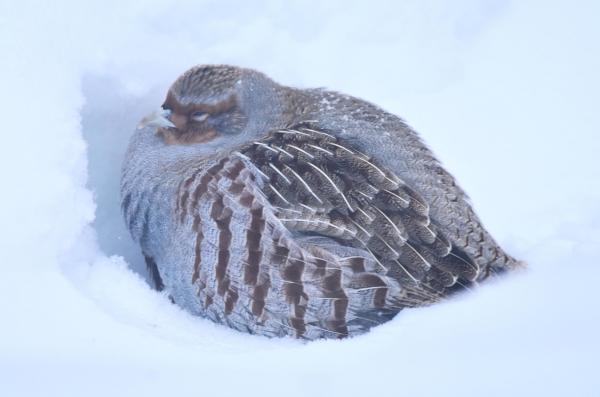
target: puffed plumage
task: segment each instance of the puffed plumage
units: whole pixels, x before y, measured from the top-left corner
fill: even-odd
[[[131,235],[141,246],[157,288],[166,290],[174,302],[193,313],[244,332],[270,336],[292,336],[309,339],[342,337],[359,334],[391,318],[403,308],[429,304],[500,272],[520,265],[503,251],[483,227],[461,188],[404,121],[372,104],[350,96],[321,89],[304,90],[281,86],[255,70],[219,65],[203,65],[185,72],[170,88],[162,110],[144,119],[132,137],[122,172],[122,210]]]

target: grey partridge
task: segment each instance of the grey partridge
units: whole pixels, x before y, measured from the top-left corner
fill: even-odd
[[[402,308],[426,305],[520,264],[499,247],[475,214],[465,193],[410,127],[402,119],[358,98],[322,89],[298,89],[279,85],[258,71],[223,65],[202,65],[187,71],[172,84],[162,108],[144,119],[132,136],[123,167],[121,189],[123,215],[132,236],[140,245],[157,288],[166,290],[173,301],[188,311],[243,332],[271,336],[292,336],[307,339],[355,336],[395,316]]]

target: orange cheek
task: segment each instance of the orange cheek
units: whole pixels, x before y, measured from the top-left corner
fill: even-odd
[[[170,117],[169,116],[170,121],[174,124],[178,130],[184,130],[187,128],[188,118],[187,116],[176,113],[172,113]]]
[[[181,133],[179,130],[169,129],[159,129],[158,134],[162,136],[165,144],[170,145],[188,145],[207,142],[213,139],[217,136],[217,132],[213,129],[209,129],[201,132],[185,132]]]

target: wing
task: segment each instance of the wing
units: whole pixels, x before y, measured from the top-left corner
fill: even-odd
[[[278,219],[301,240],[307,236],[322,236],[342,246],[360,250],[377,263],[385,276],[398,281],[403,287],[441,296],[461,286],[468,285],[477,278],[480,269],[464,252],[452,245],[430,216],[428,204],[417,192],[374,160],[352,148],[328,132],[303,125],[272,132],[265,139],[243,150],[264,178],[264,192],[275,209]]]

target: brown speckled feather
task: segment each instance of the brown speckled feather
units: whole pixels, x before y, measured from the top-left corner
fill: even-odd
[[[269,136],[242,151],[257,168],[265,183],[264,191],[276,211],[277,216],[287,229],[299,235],[328,237],[339,244],[368,252],[386,276],[399,280],[403,286],[417,288],[442,294],[458,283],[467,284],[478,278],[481,268],[463,252],[453,245],[430,217],[428,206],[424,199],[401,180],[371,158],[359,152],[332,135],[309,124],[305,124],[272,132]]]

